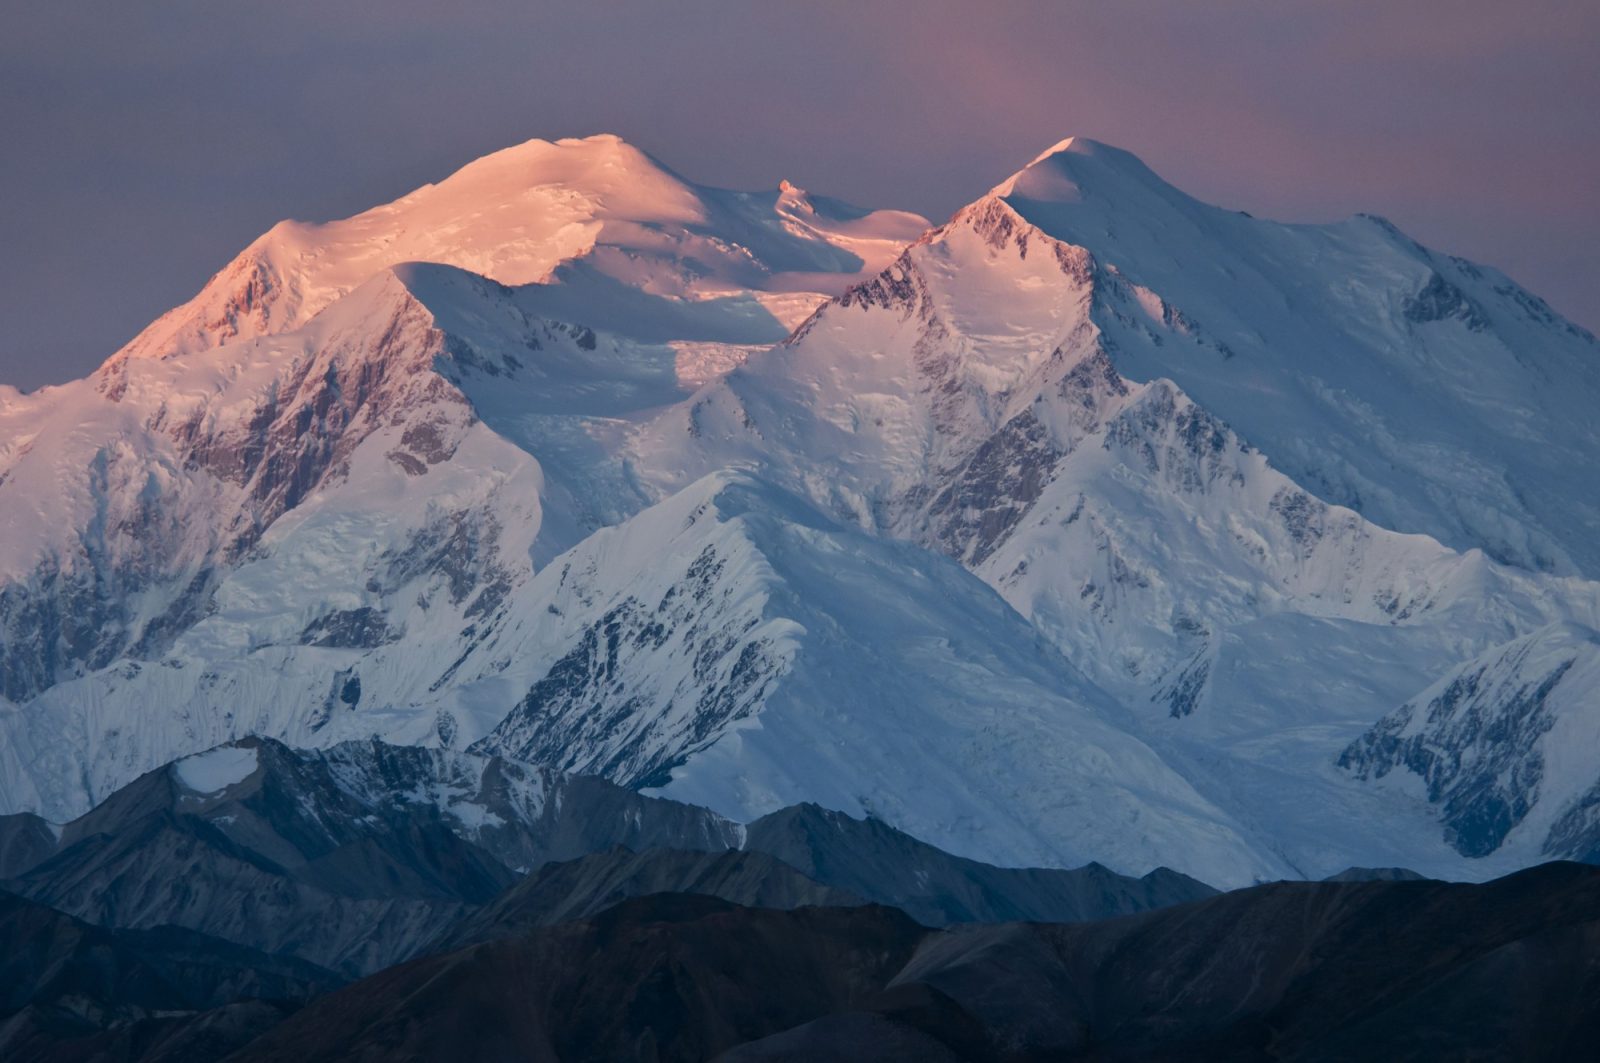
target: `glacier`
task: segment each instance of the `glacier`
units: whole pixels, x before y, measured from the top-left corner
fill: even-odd
[[[1422,248],[1377,218],[1319,226],[1272,223],[1195,202],[1120,150],[1079,138],[1058,145],[936,228],[905,212],[859,210],[794,188],[743,194],[697,186],[613,137],[508,148],[391,204],[338,223],[279,225],[86,379],[0,403],[0,808],[68,820],[150,768],[251,733],[318,748],[358,738],[506,755],[701,804],[740,822],[802,800],[877,818],[962,855],[1010,865],[1102,863],[1137,875],[1163,863],[1221,886],[1380,865],[1479,880],[1549,857],[1591,857],[1596,786],[1592,632],[1600,627],[1597,343],[1497,272]],[[1528,727],[1524,674],[1527,640],[1573,651]],[[1463,830],[1463,807],[1521,810],[1505,831]],[[1517,765],[1489,805],[1471,803],[1500,758]]]

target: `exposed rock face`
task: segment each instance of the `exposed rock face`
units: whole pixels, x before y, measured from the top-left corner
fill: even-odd
[[[329,475],[346,472],[353,451],[383,423],[409,424],[401,435],[404,446],[425,429],[435,451],[445,458],[452,448],[438,439],[441,426],[454,435],[472,422],[464,400],[444,379],[430,371],[444,343],[428,312],[414,300],[396,293],[388,321],[367,333],[372,321],[362,321],[363,332],[329,335],[330,346],[290,363],[269,394],[221,419],[215,409],[202,405],[183,416],[163,408],[152,419],[151,427],[171,435],[185,464],[242,489],[252,502],[251,527],[263,528],[297,505]]]
[[[1043,492],[1059,456],[1044,425],[1029,411],[1023,411],[982,444],[954,481],[941,489],[929,506],[929,516],[937,529],[933,534],[943,547],[965,564],[978,565],[986,561]]]
[[[729,563],[714,544],[704,547],[652,605],[629,594],[582,628],[574,644],[547,672],[490,735],[473,747],[475,751],[550,765],[558,770],[601,775],[629,786],[658,786],[670,780],[671,769],[733,724],[755,712],[788,662],[784,646],[763,627],[758,601],[738,602]],[[597,571],[577,571],[564,561],[557,593],[583,599],[602,590]],[[668,703],[658,717],[649,691],[655,674],[679,679],[663,693]],[[672,658],[679,652],[688,660],[689,675],[675,678]],[[672,712],[676,698],[688,702],[681,713]]]
[[[1595,807],[1596,770],[1571,754],[1594,730],[1592,685],[1600,643],[1589,629],[1558,624],[1472,661],[1387,717],[1343,752],[1338,763],[1359,777],[1380,779],[1394,772],[1408,772],[1422,779],[1429,801],[1438,805],[1448,841],[1465,856],[1483,857],[1497,850],[1513,830],[1543,832],[1542,850],[1551,856],[1584,859],[1594,854],[1597,836]],[[1536,807],[1541,815],[1528,822]]]
[[[1426,284],[1403,304],[1403,313],[1408,320],[1420,324],[1453,319],[1460,321],[1468,330],[1480,332],[1488,329],[1489,323],[1475,304],[1457,287],[1436,272],[1430,275]]]
[[[388,626],[385,615],[375,607],[365,606],[356,609],[335,611],[321,615],[308,624],[301,634],[302,644],[319,647],[372,649],[393,641],[399,636]]]
[[[32,852],[12,882],[17,891],[106,926],[184,926],[266,951],[290,954],[350,974],[366,973],[402,959],[512,884],[518,872],[618,845],[724,849],[736,840],[737,828],[699,809],[648,799],[599,780],[562,777],[512,762],[375,743],[351,744],[316,753],[296,753],[274,742],[250,738],[151,772],[66,828],[45,859]]]
[[[1600,865],[1600,780],[1594,785],[1569,806],[1552,826],[1545,842],[1545,851],[1550,854]]]

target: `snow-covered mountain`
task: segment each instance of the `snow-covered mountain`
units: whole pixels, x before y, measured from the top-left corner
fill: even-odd
[[[1419,247],[1379,220],[1365,217],[1330,226],[1283,225],[1201,204],[1166,184],[1126,152],[1077,138],[1056,146],[914,245],[886,272],[825,308],[784,345],[790,351],[724,383],[734,399],[798,403],[815,423],[787,427],[797,447],[819,444],[852,475],[837,491],[844,506],[893,506],[912,487],[931,494],[996,430],[1026,410],[1041,390],[1091,353],[1104,353],[1122,375],[1139,381],[1170,380],[1313,494],[1395,530],[1426,533],[1457,549],[1477,548],[1520,567],[1600,575],[1593,531],[1600,519],[1600,478],[1587,459],[1600,443],[1590,401],[1600,386],[1600,344],[1499,274]],[[873,514],[890,526],[906,516]]]
[[[525,656],[537,629],[542,677],[475,750],[606,776],[746,821],[801,801],[866,812],[954,853],[998,853],[1010,865],[1077,866],[1097,859],[1144,874],[1181,849],[1196,878],[1286,874],[1266,843],[1206,800],[1126,728],[1124,711],[1039,640],[1023,619],[969,572],[923,550],[863,534],[741,474],[721,473],[696,483],[616,528],[599,532],[535,577],[526,600],[541,612],[502,629]],[[482,651],[492,658],[504,649],[493,639]]]
[[[1480,857],[1504,850],[1516,851],[1528,862],[1551,858],[1595,861],[1600,858],[1600,787],[1593,754],[1600,740],[1600,633],[1571,624],[1555,624],[1494,649],[1458,667],[1379,722],[1341,753],[1339,764],[1363,778],[1385,779],[1411,790],[1422,784],[1430,801],[1440,806],[1450,845],[1467,857]]]
[[[487,157],[388,206],[321,227],[285,222],[255,242],[188,303],[163,316],[87,380],[35,394],[0,393],[1,629],[5,630],[0,695],[22,700],[65,676],[104,666],[124,652],[147,658],[195,620],[220,571],[235,564],[276,519],[329,481],[348,477],[354,452],[373,433],[393,426],[385,455],[412,476],[480,442],[469,438],[476,415],[432,368],[441,355],[476,365],[478,339],[490,371],[551,346],[525,390],[538,388],[556,419],[674,401],[710,375],[784,336],[791,325],[862,270],[875,270],[927,224],[912,214],[864,212],[787,186],[770,194],[733,193],[690,185],[613,136],[550,144],[537,140]],[[462,284],[539,283],[481,334],[452,349],[408,289],[413,259],[471,267]],[[565,376],[566,395],[551,389],[551,376]],[[604,325],[610,337],[602,346],[590,324]]]
[[[1429,534],[1455,549],[1479,547],[1495,558],[1532,569],[1600,576],[1600,478],[1589,461],[1600,441],[1592,400],[1600,384],[1600,344],[1498,271],[1423,248],[1381,218],[1363,215],[1335,225],[1284,225],[1201,204],[1168,185],[1128,152],[1076,138],[1056,146],[979,202],[1093,255],[1098,275],[1095,321],[1106,331],[1122,372],[1139,379],[1168,378],[1266,454],[1284,473],[1327,502],[1350,506],[1383,527]]]
[[[890,211],[868,212],[825,197],[815,197],[787,182],[767,192],[736,192],[693,185],[619,137],[602,135],[551,143],[536,139],[483,157],[440,182],[348,219],[324,224],[284,221],[251,244],[189,301],[158,319],[112,358],[108,371],[130,358],[183,356],[238,340],[289,332],[390,266],[412,261],[450,264],[506,285],[547,284],[550,298],[564,305],[597,298],[615,312],[652,305],[640,296],[714,303],[729,320],[725,326],[746,346],[775,342],[848,276],[874,273],[928,226],[919,215]],[[652,319],[645,326],[658,331],[666,322]]]
[[[435,679],[414,649],[460,637],[538,563],[644,504],[635,490],[608,501],[590,484],[587,431],[685,396],[702,376],[785,334],[787,322],[889,255],[926,225],[912,214],[862,212],[787,186],[767,196],[691,187],[615,137],[510,148],[387,207],[327,227],[279,226],[249,249],[189,303],[160,319],[90,379],[0,403],[0,696],[24,704],[62,681],[166,654],[181,635],[201,642],[169,659],[223,664],[273,644],[381,651],[405,632],[412,638],[367,674],[367,700],[408,704]],[[105,781],[114,785],[176,749],[157,736],[152,747],[122,753],[138,726],[113,704],[109,719],[71,720],[100,702],[109,674],[47,716],[42,756],[54,756],[64,727],[119,765]],[[250,700],[268,714],[312,717],[359,699],[359,676],[330,679],[320,658],[300,677],[286,661],[267,666]],[[212,710],[222,674],[203,666],[187,686],[204,688],[185,741],[217,741],[253,730],[287,734],[281,720],[224,718]],[[68,809],[41,793],[25,799],[58,812],[82,810],[81,774],[64,766],[34,773],[79,792]],[[515,280],[543,278],[513,299],[498,282],[443,265],[402,262],[422,253]],[[515,421],[518,447],[483,425]],[[235,282],[267,261],[266,280]],[[453,382],[474,380],[474,404]],[[608,326],[602,334],[573,314]]]
[[[1306,490],[1277,465],[1280,451],[1296,462],[1294,440],[1268,430],[1246,438],[1230,421],[1279,404],[1256,387],[1270,372],[1283,380],[1336,377],[1342,363],[1303,358],[1301,344],[1250,347],[1260,367],[1215,350],[1208,356],[1237,368],[1228,420],[1198,402],[1177,381],[1196,379],[1180,358],[1171,377],[1135,377],[1156,352],[1194,341],[1200,310],[1143,312],[1162,298],[1139,286],[1101,250],[1052,235],[1012,205],[1019,188],[1034,191],[1023,205],[1065,233],[1082,203],[1103,211],[1130,187],[1211,219],[1225,216],[1160,184],[1129,155],[1086,142],[1068,142],[915,244],[879,277],[825,306],[783,345],[737,369],[637,433],[631,458],[664,493],[705,469],[746,461],[858,525],[954,556],[997,589],[1083,671],[1145,719],[1143,734],[1221,806],[1262,823],[1297,868],[1321,867],[1346,846],[1394,862],[1408,856],[1443,875],[1457,860],[1426,812],[1399,815],[1340,775],[1329,748],[1366,730],[1375,707],[1398,705],[1463,660],[1551,622],[1593,625],[1600,604],[1595,583],[1496,562],[1480,548],[1458,553],[1417,529],[1444,533],[1432,516],[1389,510],[1395,531]],[[1362,358],[1398,363],[1377,388],[1358,375],[1295,387],[1314,393],[1373,394],[1412,414],[1434,406],[1446,427],[1478,416],[1460,395],[1435,396],[1408,366],[1431,338],[1414,338],[1392,256],[1433,257],[1387,234],[1361,277],[1327,269],[1328,253],[1283,254],[1274,282],[1310,294],[1361,284],[1400,306],[1388,331],[1368,338]],[[1544,404],[1568,490],[1559,526],[1575,550],[1594,521],[1593,423],[1573,394],[1595,397],[1593,340],[1564,326],[1552,332],[1551,351],[1518,356],[1568,364],[1564,388],[1548,389],[1549,374],[1516,385]],[[1408,497],[1456,497],[1437,477],[1454,463],[1522,460],[1488,422],[1439,467],[1424,447],[1378,460],[1374,469],[1412,484]],[[1212,239],[1209,259],[1240,275],[1264,242],[1335,242],[1341,228],[1289,227],[1242,218],[1244,236]],[[1394,436],[1416,444],[1399,423],[1347,408],[1283,422],[1314,426],[1308,440]],[[1384,839],[1366,829],[1376,813],[1399,821]],[[1048,174],[1061,201],[1048,212],[1039,206]],[[1174,220],[1164,247],[1197,237]],[[1133,204],[1129,226],[1157,208]],[[1328,450],[1318,458],[1355,468]]]
[[[1599,628],[1599,347],[1498,273],[1422,249],[1374,218],[1323,226],[1280,225],[1195,203],[1120,150],[1066,141],[930,232],[913,215],[862,212],[785,187],[761,197],[694,187],[612,137],[510,148],[395,203],[325,227],[280,226],[83,382],[0,400],[0,757],[4,806],[69,817],[155,764],[251,732],[319,746],[359,737],[505,753],[690,800],[743,820],[801,800],[876,816],[960,854],[1003,863],[1170,865],[1220,885],[1366,864],[1475,878],[1584,847],[1501,832],[1495,844],[1462,847],[1458,794],[1478,784],[1418,759],[1432,741],[1469,760],[1524,711],[1515,682],[1484,686],[1466,725],[1422,725],[1405,714],[1480,662],[1510,659],[1520,639]],[[1580,819],[1599,776],[1575,753],[1558,786],[1521,769],[1512,801],[1540,831]],[[1544,711],[1585,750],[1600,694],[1580,667]],[[1427,787],[1394,787],[1399,765],[1428,777]],[[1551,756],[1525,735],[1514,758]]]

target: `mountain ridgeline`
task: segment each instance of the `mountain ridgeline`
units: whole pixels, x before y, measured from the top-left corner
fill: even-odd
[[[367,741],[298,752],[269,739],[249,738],[176,761],[136,780],[38,845],[16,846],[0,881],[16,894],[97,925],[133,929],[179,927],[354,978],[452,943],[592,915],[628,896],[691,891],[763,908],[875,903],[900,907],[928,926],[1024,919],[1059,922],[1103,918],[1211,896],[1213,888],[1165,868],[1137,880],[1094,865],[1076,870],[1000,868],[956,857],[873,820],[857,820],[813,806],[796,806],[741,826],[700,807],[644,796],[592,776],[568,776],[497,758]],[[19,836],[35,825],[27,816],[0,818],[0,831]]]
[[[1498,272],[1418,245],[1381,218],[1296,226],[1200,204],[1118,148],[1064,140],[935,227],[907,212],[862,210],[792,186],[742,193],[695,184],[614,136],[517,145],[349,220],[278,225],[84,380],[30,394],[0,391],[0,827],[0,864],[26,897],[111,926],[182,925],[353,976],[440,937],[545,862],[629,851],[761,852],[853,900],[901,906],[922,923],[1099,915],[1180,899],[1189,876],[1224,888],[1372,866],[1473,881],[1598,851],[1600,608],[1600,344]],[[573,873],[577,882],[666,887],[679,872],[650,865]],[[742,888],[748,869],[697,865],[681,873]],[[834,814],[849,845],[809,851]],[[292,795],[314,795],[326,821],[302,823]],[[410,779],[429,799],[401,801],[383,778]],[[170,870],[194,859],[192,890],[174,890]],[[773,896],[820,896],[794,881]]]
[[[1076,870],[998,868],[951,855],[882,824],[803,804],[737,826],[704,809],[643,796],[593,777],[566,777],[501,759],[367,742],[299,752],[259,737],[215,748],[148,773],[40,844],[13,845],[0,894],[0,1051],[8,1060],[104,1061],[402,1058],[613,1059],[1331,1059],[1378,1053],[1388,1058],[1575,1058],[1600,1030],[1600,867],[1554,862],[1482,886],[1435,882],[1401,869],[1350,869],[1326,883],[1278,882],[1223,894],[1165,868],[1135,880],[1094,865]],[[7,838],[30,837],[34,820],[0,819]]]

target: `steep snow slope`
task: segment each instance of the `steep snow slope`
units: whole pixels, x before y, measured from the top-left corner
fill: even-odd
[[[1437,649],[1452,662],[1554,619],[1593,617],[1597,591],[1589,581],[1534,576],[1494,563],[1478,552],[1455,553],[1429,537],[1390,532],[1297,486],[1274,461],[1168,379],[1139,382],[1117,368],[1121,350],[1098,320],[1096,307],[1122,290],[1088,252],[1045,235],[996,199],[966,209],[873,280],[825,306],[790,339],[637,429],[631,442],[634,466],[662,493],[726,463],[754,463],[829,510],[874,531],[917,541],[960,560],[994,586],[1099,681],[1130,693],[1158,693],[1161,708],[1183,716],[1204,702],[1204,675],[1179,675],[1188,664],[1204,665],[1231,628],[1292,615],[1442,631]]]
[[[902,488],[922,464],[952,467],[975,442],[974,431],[998,427],[1032,400],[1030,377],[1063,344],[1071,354],[1091,328],[1118,371],[1133,380],[1170,379],[1310,492],[1396,530],[1428,534],[1457,549],[1479,546],[1498,559],[1529,568],[1600,575],[1600,477],[1589,458],[1600,445],[1600,345],[1495,271],[1423,249],[1380,220],[1363,217],[1329,226],[1276,224],[1201,204],[1163,182],[1129,154],[1089,141],[1066,141],[956,215],[873,281],[851,291],[789,341],[796,353],[730,387],[753,402],[754,377],[776,377],[813,393],[819,406],[811,441],[890,463],[887,484]],[[875,308],[916,313],[927,327],[911,336]]]
[[[1335,753],[1385,711],[1472,656],[1554,621],[1593,625],[1600,612],[1600,587],[1583,579],[1538,575],[1495,563],[1478,550],[1456,553],[1431,537],[1392,532],[1302,489],[1264,452],[1167,378],[1140,382],[1122,369],[1130,324],[1120,308],[1149,300],[1090,251],[1044,233],[996,195],[965,209],[870,282],[826,305],[792,337],[638,430],[631,445],[635,465],[661,493],[724,463],[753,463],[829,510],[871,530],[917,541],[961,560],[997,589],[1089,675],[1143,717],[1144,735],[1219,804],[1283,840],[1285,856],[1308,874],[1351,850],[1448,873],[1461,862],[1429,823],[1429,811],[1365,793],[1334,767]],[[1375,814],[1406,824],[1374,839],[1366,826]],[[1426,494],[1430,468],[1413,468],[1417,494]],[[1160,347],[1154,324],[1142,342]],[[1250,393],[1249,373],[1233,386]]]
[[[443,182],[344,222],[320,226],[281,225],[263,237],[189,303],[167,314],[87,380],[31,395],[0,391],[0,697],[22,702],[60,680],[107,666],[125,652],[143,660],[159,654],[210,610],[217,584],[278,518],[350,475],[355,449],[375,438],[354,478],[377,486],[339,518],[338,537],[405,552],[389,514],[396,494],[427,496],[434,539],[475,539],[455,556],[464,566],[512,568],[545,524],[535,489],[546,470],[557,507],[540,561],[643,504],[624,484],[624,503],[607,502],[567,475],[592,421],[674,401],[768,342],[861,270],[875,268],[926,224],[914,215],[863,211],[786,186],[768,196],[692,186],[612,136],[550,144],[536,140],[480,160]],[[474,397],[492,422],[519,421],[518,442],[548,454],[547,469],[489,439],[453,382],[474,374],[482,383]],[[484,493],[509,485],[531,511],[462,521],[466,510],[485,511]],[[347,552],[329,549],[332,528],[299,560],[329,572],[346,571]],[[418,477],[439,471],[426,488],[382,489],[399,472]],[[526,287],[514,300],[498,281],[436,264],[453,262]],[[504,543],[505,563],[483,557],[501,531],[528,541]],[[364,614],[336,622],[372,629],[331,638],[382,638]],[[528,365],[515,388],[497,380]],[[441,310],[439,323],[411,289]],[[469,589],[453,575],[453,597]]]
[[[289,331],[387,267],[412,260],[454,265],[508,285],[573,281],[584,287],[607,283],[659,296],[691,300],[737,295],[750,315],[742,343],[775,342],[821,298],[838,290],[850,275],[879,268],[928,225],[919,216],[895,211],[868,212],[807,193],[787,183],[768,193],[735,192],[693,185],[614,135],[549,142],[536,139],[483,157],[440,182],[346,220],[319,225],[285,221],[255,241],[187,303],[159,318],[113,359],[181,356],[232,341]]]
[[[1334,225],[1285,225],[1201,204],[1161,180],[1132,155],[1102,144],[1077,138],[1057,145],[986,198],[1053,237],[1088,250],[1107,283],[1095,317],[1109,335],[1119,369],[1136,379],[1167,377],[1271,457],[1286,474],[1326,501],[1351,506],[1381,526],[1429,534],[1456,548],[1481,547],[1496,558],[1527,567],[1600,577],[1600,474],[1591,457],[1600,449],[1600,344],[1501,273],[1418,245],[1382,219],[1363,215]]]
[[[8,436],[30,441],[15,451],[0,483],[0,573],[0,694],[18,702],[123,657],[153,662],[205,620],[210,624],[198,655],[216,660],[280,641],[332,647],[385,645],[405,621],[386,614],[402,598],[418,615],[442,598],[452,628],[489,609],[518,571],[529,571],[528,552],[541,526],[539,463],[483,426],[462,394],[434,369],[448,353],[444,336],[395,274],[385,272],[293,334],[225,347],[184,360],[131,360],[119,369],[119,388],[109,395],[82,381],[34,395],[0,412]],[[264,576],[225,584],[240,565]]]
[[[29,396],[0,393],[0,660],[0,807],[71,815],[155,764],[254,731],[313,746],[355,737],[499,749],[693,797],[742,816],[803,799],[880,815],[956,850],[1004,862],[1107,862],[1125,871],[1165,862],[1214,881],[1369,864],[1480,878],[1533,857],[1519,834],[1489,857],[1464,858],[1426,793],[1372,785],[1334,762],[1379,719],[1471,660],[1550,625],[1600,628],[1598,585],[1570,574],[1592,542],[1592,342],[1492,275],[1416,248],[1377,223],[1284,227],[1193,204],[1112,148],[1063,144],[811,316],[783,343],[726,372],[770,332],[780,290],[835,283],[885,249],[896,224],[783,189],[772,202],[690,187],[612,140],[513,148],[392,206],[317,230],[303,247],[268,234],[269,279],[239,288],[224,275],[86,381]],[[1515,689],[1495,687],[1475,712],[1486,720],[1516,716]],[[1518,798],[1552,815],[1574,796],[1546,785]],[[923,552],[945,553],[996,590],[1027,622],[954,567]],[[1576,720],[1591,710],[1592,686],[1563,700]],[[1071,794],[1100,795],[1068,824]],[[550,242],[575,217],[583,240]]]
[[[512,592],[481,633],[402,639],[381,647],[308,646],[289,640],[227,650],[205,643],[228,610],[194,628],[161,663],[120,666],[53,689],[8,719],[6,779],[12,801],[61,813],[86,806],[159,757],[253,731],[318,744],[354,735],[463,745],[488,732],[477,748],[570,771],[596,772],[747,819],[804,799],[875,816],[957,853],[1009,864],[1075,866],[1093,859],[1142,873],[1165,862],[1211,882],[1288,873],[1261,838],[1250,839],[1123,729],[1121,710],[1049,649],[993,592],[959,567],[908,544],[889,543],[834,524],[801,502],[739,475],[707,479],[623,524],[590,537]],[[227,585],[251,578],[248,564]]]
[[[12,578],[0,591],[0,658],[8,696],[20,706],[4,717],[7,802],[69,816],[142,771],[183,752],[254,732],[314,745],[382,732],[409,741],[469,742],[496,724],[520,692],[452,683],[455,670],[539,564],[648,502],[607,453],[607,434],[681,396],[672,348],[534,316],[531,297],[448,266],[410,265],[383,272],[296,331],[169,360],[131,359],[118,368],[123,385],[113,398],[80,381],[9,409],[19,433],[43,444],[19,452],[0,488]]]
[[[1078,866],[1094,857],[1141,874],[1165,862],[1208,882],[1233,883],[1283,870],[1259,840],[1247,837],[1123,728],[1125,713],[1048,648],[995,594],[957,566],[913,547],[865,536],[744,475],[718,473],[615,528],[599,532],[536,576],[524,601],[537,609],[525,623],[542,645],[516,653],[554,662],[503,722],[473,749],[610,777],[746,820],[804,800],[882,820],[950,851],[1009,865]],[[499,657],[524,628],[513,620],[481,652]]]
[[[1600,855],[1600,768],[1593,757],[1600,740],[1600,635],[1590,628],[1560,623],[1530,634],[1463,664],[1388,716],[1344,750],[1339,764],[1364,779],[1373,778],[1414,793],[1420,783],[1429,801],[1438,806],[1448,842],[1467,857],[1514,853],[1524,863],[1553,858],[1595,861]]]

